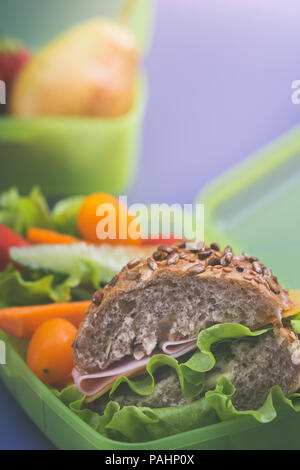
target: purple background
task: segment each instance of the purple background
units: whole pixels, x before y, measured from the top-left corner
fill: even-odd
[[[146,118],[138,177],[130,193],[130,202],[191,202],[202,187],[215,176],[276,137],[300,120],[300,106],[291,104],[291,82],[300,78],[300,4],[295,0],[263,0],[242,1],[236,0],[158,0],[155,36],[151,50],[145,62],[150,83],[149,102]],[[4,387],[0,386],[1,417],[0,424],[0,448],[27,448],[40,449],[53,448],[15,403]]]
[[[253,0],[249,1],[227,0],[158,0],[157,5],[156,31],[151,51],[146,60],[146,67],[150,82],[150,99],[146,118],[141,162],[137,180],[129,195],[133,202],[170,202],[191,203],[201,188],[215,176],[261,147],[300,121],[300,107],[291,103],[291,82],[300,77],[300,4],[294,0]]]

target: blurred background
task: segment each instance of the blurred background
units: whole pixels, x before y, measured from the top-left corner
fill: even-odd
[[[297,0],[253,0],[249,3],[236,0],[157,0],[154,33],[143,62],[148,82],[148,100],[136,178],[128,192],[130,202],[163,203],[191,203],[204,186],[217,176],[300,122],[300,107],[291,103],[292,81],[300,78],[300,57],[299,50],[300,34],[299,21],[300,5]],[[6,27],[10,23],[10,32],[26,42],[33,48],[47,41],[66,26],[66,18],[71,22],[88,17],[92,11],[96,14],[99,0],[74,1],[2,0],[0,7],[0,30],[6,31]],[[1,396],[6,405],[1,408],[0,440],[2,448],[53,448],[17,406],[1,385]],[[101,13],[105,12],[105,6],[112,2],[102,2]],[[121,2],[116,2],[113,11],[118,12]],[[34,43],[33,37],[39,37],[39,44]]]
[[[299,33],[299,3],[295,0],[260,1],[242,2],[235,0],[184,0],[156,0],[155,30],[143,61],[149,84],[149,96],[137,177],[129,192],[129,202],[172,202],[187,203],[193,201],[200,189],[213,178],[298,123],[300,118],[300,107],[291,103],[291,82],[300,77],[298,51]],[[67,23],[78,21],[98,13],[100,0],[73,1],[3,0],[0,7],[0,31],[9,28],[10,33],[17,36],[34,48],[46,42],[66,27]],[[121,0],[101,3],[101,12],[116,16],[122,4]]]
[[[261,1],[241,2],[234,0],[219,1],[213,0],[157,0],[156,28],[151,50],[145,63],[150,83],[150,97],[147,111],[141,161],[138,178],[131,192],[132,199],[160,202],[190,202],[201,188],[213,178],[266,144],[300,121],[300,107],[291,103],[291,83],[300,76],[299,49],[298,44],[300,39],[299,20],[300,4],[295,0]]]

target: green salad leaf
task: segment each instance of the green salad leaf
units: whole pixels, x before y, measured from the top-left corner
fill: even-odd
[[[207,371],[211,370],[214,366],[216,362],[215,358],[211,350],[212,345],[216,343],[237,339],[241,339],[247,337],[256,337],[261,335],[273,328],[270,327],[258,330],[252,331],[248,328],[240,324],[230,323],[224,323],[215,325],[200,332],[198,336],[198,340],[197,344],[200,351],[196,353],[198,355],[202,357],[202,363],[203,371]]]
[[[217,414],[204,397],[187,405],[174,407],[155,409],[151,409],[147,407],[126,406],[121,409],[117,402],[109,401],[102,416],[84,406],[84,396],[81,396],[74,384],[61,391],[54,390],[55,395],[78,416],[103,436],[121,441],[136,442],[143,442],[164,437],[219,422]]]
[[[71,300],[90,300],[94,291],[111,280],[130,260],[137,256],[136,250],[132,248],[118,247],[112,247],[108,245],[102,245],[98,247],[88,245],[84,243],[80,243],[72,245],[35,245],[23,247],[11,247],[10,252],[10,258],[17,264],[23,266],[22,274],[12,268],[0,275],[0,307],[46,303],[51,301],[64,302]],[[142,256],[142,250],[138,253]]]
[[[203,397],[186,405],[152,409],[148,407],[125,406],[121,408],[117,402],[111,401],[107,405],[103,416],[85,407],[84,398],[73,385],[65,389],[61,392],[55,391],[57,397],[63,401],[72,411],[102,435],[119,441],[138,442],[144,442],[203,427],[221,422],[251,418],[261,423],[267,423],[275,419],[281,409],[288,407],[295,411],[300,411],[300,394],[294,394],[286,398],[280,388],[276,386],[271,389],[263,406],[257,410],[238,411],[231,402],[235,389],[228,379],[223,376],[218,383],[215,389],[207,392]]]
[[[221,422],[251,418],[261,423],[267,423],[272,421],[277,415],[278,411],[286,407],[291,407],[294,411],[298,411],[291,398],[286,398],[280,388],[276,386],[271,389],[267,398],[263,406],[258,410],[254,410],[240,411],[236,410],[231,400],[235,390],[233,386],[226,378],[222,378],[217,385],[215,390],[206,392],[205,396],[196,401],[190,403],[186,405],[156,409],[152,409],[144,407],[126,406],[120,410],[115,412],[110,422],[105,426],[106,434],[109,437],[132,442],[141,442],[156,439]],[[298,399],[300,395],[296,395]]]
[[[212,348],[214,344],[265,334],[270,328],[261,329],[253,332],[243,325],[226,323],[213,326],[201,332],[198,337],[198,350],[185,363],[179,363],[176,359],[163,355],[156,355],[149,361],[145,375],[131,379],[122,376],[116,381],[110,394],[111,400],[107,405],[103,416],[87,408],[85,404],[85,398],[78,391],[74,385],[59,392],[55,391],[57,397],[61,400],[75,413],[98,432],[107,437],[121,441],[134,442],[144,442],[217,423],[230,420],[239,420],[248,417],[262,423],[268,423],[276,417],[279,410],[288,407],[295,411],[300,410],[300,395],[296,393],[286,398],[278,386],[272,387],[266,400],[262,407],[257,410],[238,411],[231,402],[235,391],[233,384],[225,377],[221,377],[214,390],[209,390],[200,398],[185,405],[153,409],[147,407],[125,406],[121,409],[119,404],[113,400],[114,393],[122,383],[126,383],[132,391],[140,395],[147,395],[153,392],[155,384],[154,372],[161,366],[170,366],[178,375],[184,397],[196,397],[203,389],[205,382],[205,372],[213,369],[216,361]]]
[[[25,280],[22,276],[21,273],[14,269],[13,266],[9,266],[4,272],[0,273],[0,308],[5,308],[5,307],[26,305],[44,303],[51,299],[51,295],[53,276],[45,276],[34,281]]]
[[[292,327],[295,332],[295,333],[300,334],[300,313],[298,313],[293,316],[287,319],[289,320]]]
[[[264,404],[257,410],[252,410],[240,411],[236,410],[231,400],[235,392],[235,388],[232,384],[226,377],[222,377],[214,390],[206,391],[205,398],[214,409],[219,417],[220,421],[238,419],[244,416],[252,417],[261,423],[267,423],[273,420],[277,416],[277,412],[282,408],[288,406],[292,408],[296,411],[292,400],[286,397],[278,386],[272,387]],[[300,395],[294,394],[294,398]]]
[[[5,271],[0,273],[0,308],[4,308],[14,306],[19,306],[43,304],[51,302],[66,302],[72,299],[72,289],[81,284],[82,272],[74,270],[69,276],[63,276],[56,274],[44,274],[40,272],[33,273],[29,272],[20,273],[11,264]],[[81,299],[77,297],[78,301]]]
[[[27,229],[32,226],[49,229],[53,227],[47,203],[38,187],[34,187],[31,191],[28,196],[21,196],[16,188],[11,188],[7,191],[0,194],[0,222],[8,226],[16,232],[23,236],[26,236]]]

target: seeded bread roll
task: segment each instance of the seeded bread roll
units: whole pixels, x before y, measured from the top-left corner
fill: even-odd
[[[136,259],[129,263],[103,290],[96,293],[80,327],[73,345],[75,367],[82,374],[95,372],[104,369],[123,358],[132,355],[137,359],[151,355],[162,341],[174,341],[196,338],[200,330],[218,323],[235,322],[253,328],[267,323],[275,318],[281,319],[282,312],[293,306],[286,292],[279,285],[276,278],[271,271],[255,258],[247,255],[234,255],[228,246],[222,253],[215,242],[208,248],[203,244],[178,243],[168,247],[161,247],[147,260]]]
[[[298,390],[300,385],[300,342],[292,330],[285,328],[277,328],[261,336],[233,342],[228,347],[228,351],[216,357],[217,361],[215,367],[207,375],[206,391],[210,389],[214,389],[221,376],[225,376],[235,385],[236,391],[232,399],[234,405],[238,410],[257,409],[261,407],[265,401],[271,388],[276,385],[280,386],[286,396]],[[111,400],[117,401],[121,406],[147,406],[151,408],[158,408],[183,405],[199,398],[187,399],[183,397],[177,373],[170,369],[159,371],[154,394],[147,396],[140,396],[131,391],[127,385],[123,384],[115,393]],[[110,398],[106,395],[90,405],[94,410],[103,413]]]

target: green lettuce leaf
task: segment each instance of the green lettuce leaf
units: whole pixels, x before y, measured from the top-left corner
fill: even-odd
[[[109,402],[105,410],[103,415],[99,415],[99,414],[87,408],[84,408],[84,404],[85,398],[78,390],[74,384],[60,391],[52,388],[52,391],[58,399],[59,399],[67,406],[78,416],[85,422],[104,436],[109,437],[106,427],[111,421],[113,417],[120,409],[119,403],[114,402]]]
[[[64,199],[57,202],[52,211],[51,216],[55,229],[60,232],[72,235],[72,236],[79,237],[79,233],[77,227],[77,215],[81,204],[85,196],[73,196]]]
[[[250,417],[261,423],[267,423],[275,419],[279,411],[284,408],[289,407],[296,412],[300,410],[300,394],[294,394],[286,398],[280,388],[276,386],[271,389],[263,406],[257,410],[237,411],[232,403],[232,397],[235,390],[233,386],[224,376],[219,382],[214,390],[206,392],[205,396],[186,405],[155,409],[146,407],[126,406],[121,409],[119,404],[113,401],[108,402],[103,416],[85,407],[84,402],[85,398],[78,391],[74,384],[60,392],[54,391],[57,397],[63,401],[72,411],[98,432],[106,437],[121,441],[133,442],[144,442],[161,438],[225,421],[241,420]]]
[[[195,354],[198,355],[202,358],[202,366],[203,372],[211,370],[214,366],[216,362],[215,358],[211,350],[213,344],[227,341],[231,340],[240,339],[247,337],[256,337],[265,333],[269,331],[273,327],[268,327],[263,329],[252,331],[248,328],[240,324],[230,323],[223,324],[218,324],[200,332],[198,336],[198,340],[197,344],[200,351]]]
[[[84,407],[84,397],[77,391],[75,384],[61,391],[53,390],[56,396],[78,416],[98,432],[106,437],[122,441],[135,442],[143,442],[164,437],[219,422],[219,419],[215,411],[204,398],[183,406],[155,409],[151,409],[147,407],[142,407],[128,406],[121,409],[119,403],[112,401],[109,402],[102,416],[95,412]]]
[[[23,236],[26,236],[27,229],[32,226],[49,229],[53,228],[48,207],[45,199],[37,187],[32,189],[32,190],[27,197],[22,197],[16,188],[12,188],[0,195],[0,223],[3,223],[8,226],[16,232]]]
[[[297,334],[300,334],[300,313],[298,313],[290,317],[285,320],[289,320],[292,327]]]
[[[203,398],[183,406],[178,406],[158,409],[142,408],[131,406],[125,407],[118,411],[115,411],[111,420],[105,427],[110,437],[118,437],[119,440],[125,440],[131,442],[142,442],[160,438],[217,423],[225,421],[240,420],[246,417],[250,417],[261,423],[268,423],[277,417],[278,411],[286,407],[291,407],[295,412],[299,407],[299,394],[294,394],[294,400],[298,399],[298,407],[294,405],[293,400],[284,396],[280,388],[276,386],[271,389],[267,398],[263,406],[257,410],[237,411],[232,403],[231,399],[235,391],[234,387],[226,378],[222,378],[217,385],[215,390],[207,392]],[[114,430],[114,434],[109,433]]]
[[[206,391],[205,398],[216,412],[221,422],[222,421],[231,420],[240,418],[244,416],[252,417],[261,423],[267,423],[273,420],[277,416],[277,412],[284,407],[288,406],[296,411],[292,400],[284,395],[280,387],[276,386],[272,387],[265,402],[262,407],[257,410],[253,410],[237,411],[232,402],[232,398],[235,392],[235,388],[227,378],[222,377],[214,390]],[[300,397],[298,394],[293,394],[294,399]]]
[[[9,266],[4,272],[0,273],[0,308],[15,306],[35,305],[53,302],[66,302],[72,299],[72,289],[80,284],[81,280],[81,273],[75,271],[67,277],[63,277],[53,274],[44,275],[40,273],[35,273],[37,279],[26,278],[12,266]]]
[[[110,421],[105,427],[108,437],[131,442],[143,442],[153,440],[210,425],[219,422],[218,416],[215,411],[210,405],[204,397],[198,400],[182,406],[154,409],[143,407],[127,406],[115,411]]]
[[[116,380],[110,392],[110,396],[111,398],[122,383],[126,383],[133,392],[145,396],[153,394],[155,387],[155,381],[154,374],[157,369],[164,366],[167,366],[171,368],[177,373],[182,391],[183,395],[187,398],[192,398],[198,396],[203,389],[205,381],[205,375],[202,370],[201,365],[195,360],[191,366],[188,360],[185,364],[181,364],[175,359],[169,356],[162,354],[157,354],[152,357],[147,365],[145,374],[132,379],[124,376]]]
[[[65,302],[71,300],[90,300],[94,291],[107,282],[125,265],[136,256],[136,250],[119,247],[102,246],[96,247],[87,245],[83,243],[72,245],[38,245],[20,248],[16,247],[11,248],[10,252],[11,260],[24,267],[22,274],[11,268],[0,276],[0,306],[4,307],[11,306],[45,303],[52,301],[59,302]]]
[[[290,320],[291,325],[295,332],[296,333],[299,335],[300,333],[300,319]]]

